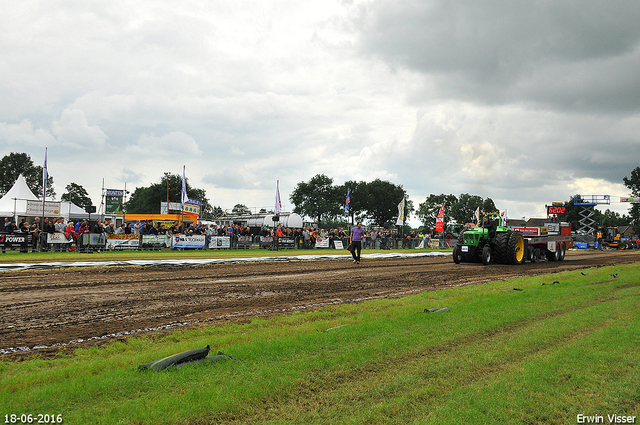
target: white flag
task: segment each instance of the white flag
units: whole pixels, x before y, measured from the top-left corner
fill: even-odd
[[[398,206],[398,217],[396,223],[396,225],[401,225],[404,223],[405,219],[405,200],[403,197],[403,199]]]
[[[275,211],[275,212],[276,215],[280,214],[281,208],[282,208],[280,195],[279,190],[279,179],[277,182],[276,194]]]
[[[43,197],[43,202],[46,198],[47,186],[48,173],[47,168],[47,148],[45,148],[45,155],[43,171],[43,176],[42,174],[43,180],[43,193],[42,191]]]
[[[507,209],[506,209],[502,212],[501,217],[501,225],[502,227],[506,227],[507,223]]]
[[[181,197],[182,211],[184,211],[184,204],[188,202],[188,199],[186,189],[186,181],[185,170],[185,166],[183,166],[182,186],[182,195]]]
[[[480,220],[480,211],[479,207],[478,207],[475,212],[476,225],[480,226],[481,225]]]

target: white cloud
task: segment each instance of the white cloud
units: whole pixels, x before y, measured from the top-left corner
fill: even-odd
[[[34,128],[30,120],[24,118],[20,123],[16,124],[0,123],[0,140],[2,140],[3,144],[13,146],[12,149],[17,148],[23,149],[27,147],[44,147],[55,144],[55,139],[49,131],[39,128],[38,129]]]
[[[79,110],[71,110],[65,109],[62,113],[60,120],[53,123],[52,128],[52,132],[56,137],[60,145],[64,147],[69,147],[73,149],[100,151],[102,150],[108,138],[106,134],[96,125],[89,125],[83,111]]]
[[[167,160],[172,160],[197,156],[202,155],[202,152],[192,136],[181,132],[174,132],[161,136],[156,136],[145,134],[140,135],[136,144],[125,147],[125,152],[133,158],[140,160],[163,157]]]

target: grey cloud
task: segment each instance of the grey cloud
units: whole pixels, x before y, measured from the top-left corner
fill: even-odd
[[[236,169],[235,171],[225,170],[218,172],[204,175],[202,179],[203,183],[209,184],[221,189],[247,189],[256,188],[254,184],[246,177],[246,172],[241,169]]]
[[[383,59],[393,66],[405,67],[428,76],[434,81],[429,90],[435,89],[440,97],[471,100],[485,103],[538,102],[564,108],[596,109],[600,108],[637,110],[640,98],[637,90],[628,90],[640,82],[636,72],[640,58],[640,5],[633,2],[613,2],[587,1],[578,3],[549,1],[538,2],[518,1],[435,1],[395,2],[383,0],[368,4],[360,16],[361,37],[357,46],[362,53]],[[424,97],[425,93],[417,93],[415,98]]]

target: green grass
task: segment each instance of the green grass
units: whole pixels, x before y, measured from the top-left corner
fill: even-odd
[[[221,423],[298,424],[430,424],[487,424],[576,423],[577,415],[640,415],[640,318],[637,313],[640,302],[640,264],[590,269],[585,277],[579,271],[494,282],[421,294],[397,299],[383,299],[261,319],[245,324],[213,325],[115,342],[103,348],[90,347],[50,360],[34,359],[18,363],[0,362],[0,414],[44,413],[64,415],[64,423],[189,424]],[[156,373],[137,371],[138,364],[208,344],[238,359]],[[448,306],[451,312],[426,314],[423,309]],[[618,279],[608,276],[618,271]],[[524,291],[505,291],[516,287]]]

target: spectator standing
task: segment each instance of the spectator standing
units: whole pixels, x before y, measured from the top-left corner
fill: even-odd
[[[360,262],[362,246],[362,239],[364,235],[364,229],[362,229],[362,223],[358,222],[356,227],[351,228],[350,239],[351,252],[353,259],[353,263],[359,264]]]
[[[310,227],[307,227],[306,229],[305,227],[302,233],[303,239],[303,245],[304,249],[309,249],[310,247]]]

